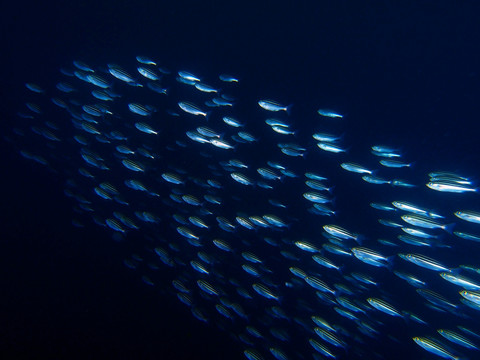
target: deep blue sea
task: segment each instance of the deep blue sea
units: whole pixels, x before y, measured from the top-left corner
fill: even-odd
[[[448,341],[437,333],[438,328],[454,330],[480,345],[480,339],[457,330],[459,324],[480,335],[479,312],[461,303],[460,288],[441,279],[436,272],[402,261],[397,253],[424,253],[453,269],[466,264],[480,269],[479,244],[436,229],[433,246],[421,247],[400,243],[396,248],[377,244],[378,237],[394,240],[400,231],[380,225],[376,219],[389,216],[369,207],[370,202],[408,201],[438,212],[459,231],[480,236],[480,225],[466,222],[452,215],[455,210],[480,211],[480,195],[474,191],[460,194],[435,191],[425,187],[431,171],[447,171],[466,177],[476,189],[480,178],[479,114],[480,110],[480,5],[473,2],[429,1],[418,2],[290,1],[229,2],[213,1],[89,1],[3,2],[0,6],[2,42],[2,68],[0,142],[2,158],[0,210],[2,229],[0,244],[0,353],[1,359],[246,359],[245,349],[259,352],[257,359],[275,359],[268,348],[278,347],[291,359],[314,359],[308,339],[322,340],[314,333],[313,312],[339,327],[336,334],[345,342],[339,347],[323,342],[340,359],[434,359],[440,357],[417,346],[411,337],[433,337],[455,355],[474,360],[480,358],[479,352]],[[123,106],[108,123],[128,135],[132,144],[143,144],[158,155],[157,161],[144,160],[147,170],[139,177],[159,198],[134,193],[122,186],[130,201],[123,211],[143,226],[123,233],[91,220],[110,218],[119,205],[96,197],[92,189],[103,181],[122,185],[125,179],[120,156],[99,143],[95,149],[113,169],[99,174],[93,183],[78,174],[78,167],[88,167],[79,155],[81,146],[72,139],[81,131],[72,126],[71,117],[50,101],[58,82],[66,79],[59,69],[75,70],[73,61],[83,61],[107,78],[107,64],[116,64],[137,77],[138,54],[155,60],[159,67],[170,70],[169,94],[164,96],[115,80],[114,90]],[[321,235],[325,224],[336,224],[365,236],[363,244],[349,243],[347,247],[364,246],[394,257],[393,268],[416,275],[457,306],[454,310],[429,303],[386,267],[376,267],[322,250],[322,254],[345,266],[345,273],[312,265],[311,255],[293,245],[302,238],[321,247],[328,240]],[[293,265],[330,284],[347,284],[354,293],[336,291],[365,310],[360,317],[379,331],[368,337],[358,329],[358,323],[338,314],[332,305],[318,300],[313,289],[288,271]],[[191,72],[235,97],[234,105],[223,112],[214,107],[208,121],[181,112],[176,102],[188,100],[201,105],[205,96],[174,80],[180,70]],[[338,164],[351,161],[376,170],[381,168],[369,147],[379,144],[393,146],[412,167],[405,169],[382,168],[378,176],[403,179],[417,186],[413,189],[367,184],[360,175],[344,171]],[[211,227],[206,230],[187,224],[208,246],[194,248],[178,232],[171,214],[193,215],[189,206],[171,201],[171,194],[222,195],[220,211],[206,202],[201,206],[213,212],[202,217]],[[225,137],[233,131],[221,121],[220,113],[241,119],[256,140],[253,145],[237,142],[235,150],[225,150],[190,141],[184,133],[201,125],[216,128]],[[258,180],[256,169],[271,161],[280,162],[300,177],[293,180],[285,176],[269,190],[235,183],[222,163],[238,158],[249,166],[249,176]],[[335,217],[321,216],[308,212],[304,172],[328,174],[326,183],[333,188]],[[237,223],[233,233],[220,230],[214,217],[222,216],[234,222],[237,216],[277,214],[290,228],[247,230]],[[155,140],[126,124],[132,116],[125,103],[150,104],[159,110],[150,117],[159,134]],[[427,325],[388,315],[368,307],[367,298],[381,298],[402,311],[409,310],[422,318]],[[323,153],[311,135],[317,131],[341,135],[346,154]],[[260,281],[242,270],[244,251],[252,251],[262,259]],[[188,262],[201,250],[216,259],[207,277],[197,272]],[[276,115],[292,125],[295,135],[283,136],[272,131],[263,121]],[[49,142],[31,131],[49,121],[58,125],[59,142]],[[188,306],[178,300],[172,279],[189,283],[194,305]],[[256,104],[260,99],[273,99],[291,107],[291,112],[268,113]],[[293,157],[280,153],[277,143],[293,143],[305,146],[305,156]],[[375,278],[377,285],[364,288],[344,277],[356,271]],[[278,301],[259,296],[250,285],[261,281],[276,290]],[[186,181],[182,189],[161,181],[161,173],[178,172]],[[37,102],[45,111],[30,120],[21,117],[26,102]],[[65,193],[66,189],[93,199],[91,214]],[[198,289],[197,278],[227,290],[218,297]],[[229,257],[211,243],[220,236],[236,248]],[[77,93],[62,98],[88,103],[89,90],[80,83]],[[175,266],[164,265],[153,250],[160,246],[171,253]],[[133,212],[149,210],[159,218],[158,223],[142,223]],[[25,149],[49,159],[52,166],[44,166],[21,155]],[[242,298],[235,290],[235,282],[247,285],[253,299]],[[331,109],[343,115],[341,119],[319,117],[317,109]],[[196,319],[191,311],[197,304],[209,317],[207,324]],[[214,177],[224,186],[217,192],[199,181]],[[262,330],[260,338],[247,331],[251,344],[241,339],[248,325]],[[217,76],[224,73],[236,75],[238,83],[222,83]],[[288,319],[272,318],[271,306],[283,308]],[[24,86],[34,82],[46,91],[42,98]],[[248,315],[246,320],[227,306],[238,302]],[[285,208],[269,205],[264,199],[281,200]],[[220,314],[218,304],[228,309],[231,319]],[[298,258],[294,261],[280,254],[287,250]],[[480,282],[480,274],[460,273]],[[289,334],[280,340],[273,328]],[[173,107],[180,117],[166,114]],[[81,81],[73,77],[67,80],[78,85]],[[272,236],[275,246],[263,241]],[[124,264],[136,263],[134,270]]]

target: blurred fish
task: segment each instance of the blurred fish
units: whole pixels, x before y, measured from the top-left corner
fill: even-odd
[[[336,112],[329,110],[324,109],[321,109],[317,110],[317,112],[318,114],[324,117],[335,118],[343,118],[343,115],[340,114]]]

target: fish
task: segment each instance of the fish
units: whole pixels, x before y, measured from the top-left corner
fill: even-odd
[[[243,185],[251,186],[254,185],[253,181],[246,176],[246,175],[236,172],[232,172],[230,175],[235,181]]]
[[[319,142],[334,143],[339,141],[340,139],[341,141],[342,136],[332,135],[334,134],[322,133],[314,133],[312,136],[313,138]]]
[[[235,147],[226,141],[222,139],[212,139],[208,141],[206,142],[208,142],[216,147],[224,149],[235,149]]]
[[[471,341],[465,337],[453,331],[446,329],[438,329],[437,332],[442,336],[448,340],[456,344],[469,349],[473,349],[478,350],[478,347]]]
[[[154,130],[151,126],[145,123],[141,122],[137,122],[134,124],[135,128],[144,133],[149,134],[158,135],[158,132]]]
[[[33,83],[26,83],[25,86],[26,88],[35,93],[42,94],[46,91],[45,90],[37,84]]]
[[[219,77],[220,80],[226,82],[231,82],[235,83],[239,82],[239,79],[236,77],[232,75],[228,74],[220,74]]]
[[[128,169],[137,172],[144,172],[145,170],[145,166],[139,162],[134,161],[129,159],[124,159],[123,161],[122,159],[122,164]]]
[[[177,185],[184,184],[184,180],[182,180],[181,176],[177,174],[171,173],[164,173],[160,176],[166,181]]]
[[[152,65],[156,66],[157,65],[155,61],[154,62],[151,58],[144,56],[136,56],[136,60],[140,63],[148,65]]]
[[[202,92],[209,93],[216,93],[219,91],[210,85],[199,82],[194,83],[194,87]]]
[[[343,153],[347,152],[347,149],[335,144],[327,142],[320,142],[316,144],[320,149],[328,152],[337,153]]]
[[[396,160],[387,159],[383,159],[379,161],[380,164],[386,167],[393,168],[403,168],[410,167],[414,164],[411,163],[407,163]]]
[[[129,109],[132,113],[142,116],[150,116],[153,110],[152,106],[137,104],[139,103],[131,103],[127,105]]]
[[[469,301],[474,302],[472,303],[479,304],[480,306],[480,292],[474,291],[463,290],[459,292],[463,297]]]
[[[284,111],[288,113],[290,113],[292,105],[287,105],[289,106],[282,105],[275,101],[271,100],[260,100],[259,99],[258,104],[262,109],[273,112]]]
[[[368,298],[367,301],[371,306],[378,310],[391,316],[403,317],[403,316],[397,309],[387,302],[381,299],[375,298]]]
[[[480,283],[477,283],[473,280],[463,276],[449,273],[447,272],[443,272],[439,274],[442,278],[449,282],[468,290],[473,290],[477,291],[480,290]]]
[[[314,276],[306,276],[304,279],[306,283],[310,285],[312,287],[323,292],[331,293],[331,294],[335,295],[336,291],[329,286],[324,282],[318,278]]]
[[[408,212],[425,216],[435,219],[442,218],[445,217],[441,215],[436,213],[429,209],[426,209],[410,203],[402,201],[393,201],[392,204],[395,208]]]
[[[181,303],[187,313],[200,322],[226,333],[241,346],[247,359],[346,358],[390,358],[405,348],[411,358],[421,358],[423,349],[405,346],[413,332],[438,330],[440,340],[416,336],[416,344],[435,355],[451,359],[461,357],[441,341],[474,353],[477,328],[474,315],[480,310],[479,267],[474,250],[480,240],[480,217],[475,208],[477,187],[475,177],[450,171],[422,172],[425,167],[409,148],[386,137],[382,145],[353,133],[343,112],[319,109],[314,100],[287,106],[265,98],[260,88],[246,96],[243,81],[232,75],[198,71],[201,76],[183,70],[162,68],[150,57],[136,56],[133,67],[110,63],[94,67],[78,61],[65,67],[51,85],[27,81],[12,129],[3,136],[24,166],[38,167],[65,180],[63,192],[72,206],[72,224],[77,232],[95,227],[117,241],[129,243],[126,256],[117,260],[143,284]],[[308,120],[321,116],[324,122],[313,124]],[[423,175],[431,186],[418,186]],[[208,125],[195,123],[193,119],[208,120]],[[388,320],[397,328],[392,333]],[[42,184],[31,183],[40,191]]]
[[[89,74],[85,76],[85,80],[93,84],[98,87],[102,88],[103,89],[107,89],[111,87],[112,86],[112,82],[107,80],[100,76],[95,74]]]
[[[327,342],[336,347],[344,348],[348,345],[333,332],[324,329],[317,326],[314,330],[317,335],[322,339]]]
[[[324,225],[323,228],[326,232],[336,237],[347,240],[353,240],[359,242],[360,242],[361,236],[357,234],[355,234],[339,226],[335,225]]]
[[[309,341],[310,345],[319,353],[329,358],[336,358],[336,354],[332,353],[330,349],[323,344],[319,342],[315,339],[310,338]]]
[[[441,181],[432,181],[426,184],[426,186],[431,189],[440,192],[457,193],[474,192],[478,192],[478,188],[474,188],[470,186],[465,185],[456,183],[457,182]]]
[[[480,213],[471,211],[457,211],[453,214],[457,217],[468,222],[480,224]]]
[[[387,257],[377,252],[367,248],[361,247],[356,247],[351,249],[354,256],[361,261],[367,264],[377,267],[382,267],[391,268],[393,259],[393,257]]]
[[[105,220],[106,225],[115,231],[117,231],[121,233],[124,233],[125,231],[118,221],[115,219],[109,218]]]
[[[279,297],[270,289],[265,285],[260,283],[254,283],[252,286],[253,290],[257,293],[263,297],[267,299],[279,300]]]
[[[111,75],[120,80],[133,85],[137,86],[141,85],[135,82],[135,80],[130,74],[120,67],[118,65],[108,64],[108,70]]]
[[[456,223],[448,224],[441,224],[434,220],[429,217],[423,217],[422,215],[408,214],[401,216],[402,220],[412,225],[419,227],[430,229],[442,229],[450,233],[451,233]]]
[[[75,67],[80,70],[82,70],[86,72],[94,72],[94,69],[85,63],[81,61],[77,60],[76,60],[72,62]]]
[[[343,115],[340,114],[334,111],[330,110],[322,109],[317,110],[317,112],[318,114],[324,117],[335,118],[343,118]]]
[[[232,126],[233,127],[240,127],[244,126],[241,122],[234,118],[229,116],[226,116],[222,118],[224,122],[228,125]]]
[[[371,174],[374,172],[360,165],[353,163],[341,163],[340,166],[344,169],[351,172],[362,174]]]
[[[427,239],[434,239],[439,237],[436,235],[431,234],[419,229],[413,228],[402,227],[401,229],[408,234],[417,237]]]
[[[202,80],[198,77],[189,72],[185,71],[178,71],[178,75],[183,79],[194,82],[194,83],[199,82]]]
[[[391,180],[387,180],[376,176],[369,175],[365,175],[361,177],[363,178],[362,179],[367,182],[373,184],[381,185],[382,184],[392,184],[392,182]]]
[[[436,260],[428,257],[421,254],[405,254],[399,253],[398,256],[404,260],[408,261],[418,266],[435,271],[451,272],[451,270]]]
[[[411,285],[414,287],[419,288],[423,288],[427,286],[426,282],[422,280],[415,276],[415,275],[399,271],[394,271],[394,274],[400,278],[406,281]]]
[[[317,192],[310,191],[303,194],[303,197],[309,201],[315,203],[321,203],[319,204],[329,203],[333,201],[333,199],[328,196],[322,194]]]
[[[414,342],[429,352],[441,357],[444,358],[452,360],[458,360],[461,358],[457,356],[456,356],[448,351],[446,348],[439,343],[430,339],[422,337],[413,337]]]
[[[155,81],[159,80],[160,79],[160,75],[158,74],[152,69],[140,66],[138,68],[137,66],[137,71],[143,76],[148,79]]]

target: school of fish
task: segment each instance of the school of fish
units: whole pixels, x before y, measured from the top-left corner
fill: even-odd
[[[417,174],[414,163],[404,159],[405,148],[389,142],[351,147],[344,124],[348,117],[332,109],[311,109],[308,139],[296,127],[295,106],[259,95],[255,103],[245,103],[237,94],[243,80],[225,73],[209,78],[183,70],[169,70],[148,57],[136,56],[136,66],[128,69],[116,64],[91,66],[79,60],[61,69],[57,84],[26,83],[28,97],[12,132],[4,137],[25,159],[44,166],[65,181],[64,194],[71,199],[76,213],[73,225],[80,228],[95,224],[110,231],[114,237],[128,241],[132,234],[144,240],[124,262],[146,284],[177,297],[198,320],[218,327],[244,346],[244,355],[248,360],[273,359],[334,359],[351,358],[386,359],[408,343],[420,357],[428,352],[432,358],[458,359],[479,357],[480,331],[480,261],[476,253],[480,247],[480,208],[462,207],[461,203],[478,203],[478,188],[471,176],[433,168],[429,174]],[[359,206],[363,192],[377,195]],[[441,201],[452,204],[451,208],[437,206]],[[357,212],[360,222],[350,215]]]

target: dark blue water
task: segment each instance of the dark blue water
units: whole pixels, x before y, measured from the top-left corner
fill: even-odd
[[[101,66],[110,62],[132,67],[138,54],[151,56],[168,68],[189,70],[211,78],[222,72],[233,72],[242,80],[236,96],[253,105],[261,96],[294,104],[292,111],[299,134],[298,142],[307,142],[318,121],[309,110],[324,107],[340,109],[346,116],[341,128],[347,142],[353,146],[392,141],[403,148],[409,159],[416,162],[415,173],[421,183],[429,171],[443,169],[469,174],[478,180],[479,157],[478,122],[480,87],[478,66],[480,62],[478,8],[476,4],[455,4],[445,1],[404,4],[385,2],[381,4],[360,4],[344,1],[322,4],[296,4],[292,2],[266,2],[250,6],[213,1],[178,1],[171,4],[153,4],[134,1],[83,1],[75,4],[26,2],[21,4],[3,4],[1,9],[2,45],[1,131],[6,133],[18,120],[14,115],[25,101],[27,93],[23,83],[31,81],[53,87],[59,76],[58,69],[78,59]],[[140,238],[116,244],[110,232],[91,225],[82,230],[70,224],[77,215],[63,193],[65,179],[21,158],[11,145],[2,142],[1,210],[3,233],[0,243],[1,327],[0,355],[5,358],[104,358],[131,359],[242,358],[243,347],[225,332],[198,322],[175,297],[162,291],[162,287],[150,288],[141,282],[139,274],[130,271],[121,263],[124,259],[145,246]],[[360,191],[340,177],[337,186],[348,188],[347,202],[338,204],[343,217],[361,229],[367,214],[359,213],[356,205],[389,198],[382,190]],[[440,208],[444,205],[478,208],[478,199],[427,194],[425,200]],[[394,355],[378,340],[371,351],[403,358],[412,354],[429,356],[409,340]],[[418,304],[403,297],[386,281],[381,288],[415,308]],[[402,334],[394,321],[385,318],[386,328],[394,337]],[[455,253],[455,263],[468,257],[468,248]],[[251,130],[265,136],[261,126],[252,125]],[[322,165],[328,169],[338,165],[327,159]],[[306,236],[314,231],[313,227],[298,230]],[[250,109],[241,109],[242,116],[251,116]],[[377,235],[381,228],[363,230]],[[430,318],[432,329],[436,329],[435,318]],[[171,280],[166,272],[164,282],[169,285]],[[295,349],[297,338],[289,345]],[[364,161],[360,153],[355,161]]]

